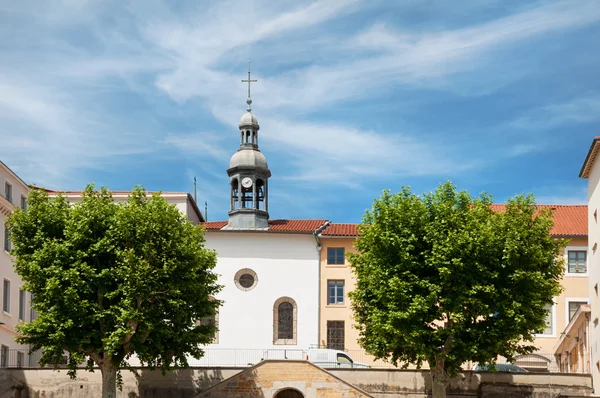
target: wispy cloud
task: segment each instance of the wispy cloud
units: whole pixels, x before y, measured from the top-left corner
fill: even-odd
[[[513,127],[526,130],[540,131],[569,125],[588,124],[600,121],[600,94],[591,94],[584,96],[571,99],[566,101],[554,103],[535,108],[511,123]]]
[[[252,58],[258,83],[253,88],[254,106],[261,122],[261,147],[285,189],[301,184],[325,194],[331,185],[358,191],[369,183],[397,178],[449,177],[485,170],[486,166],[541,150],[526,138],[513,135],[503,141],[487,131],[500,124],[531,131],[599,121],[600,100],[594,87],[581,97],[555,95],[551,98],[575,98],[548,104],[540,100],[510,110],[502,121],[489,122],[477,119],[482,109],[468,99],[478,95],[482,103],[505,87],[520,84],[539,71],[539,59],[532,56],[529,65],[520,55],[554,47],[552,39],[599,24],[600,5],[596,0],[531,2],[511,8],[500,2],[465,2],[460,8],[443,1],[372,2],[363,0],[255,1],[224,0],[204,6],[194,2],[171,3],[163,0],[94,1],[65,0],[58,2],[7,2],[0,4],[0,36],[15,38],[3,44],[0,62],[0,117],[3,127],[0,156],[28,181],[64,187],[89,178],[98,170],[126,169],[125,165],[149,158],[176,162],[185,158],[185,168],[200,172],[203,189],[212,202],[228,197],[224,168],[237,143],[237,121],[244,107],[245,91],[241,83],[248,58]],[[455,125],[443,125],[453,112],[461,115]],[[307,212],[306,203],[298,211]]]

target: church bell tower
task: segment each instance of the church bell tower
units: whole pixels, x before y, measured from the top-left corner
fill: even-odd
[[[243,229],[268,229],[268,180],[271,175],[265,156],[258,150],[258,137],[259,125],[256,116],[252,113],[251,106],[250,84],[258,80],[251,80],[249,62],[248,79],[241,82],[248,82],[247,110],[242,116],[239,123],[240,137],[240,149],[231,157],[228,173],[230,180],[230,196],[229,227]]]

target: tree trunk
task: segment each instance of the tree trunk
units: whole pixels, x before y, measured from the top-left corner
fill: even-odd
[[[110,361],[106,361],[100,368],[102,375],[102,398],[116,398],[116,381],[117,369]]]
[[[432,398],[446,398],[446,391],[449,380],[448,374],[445,368],[445,363],[444,359],[436,356],[436,360],[435,367],[432,371]]]

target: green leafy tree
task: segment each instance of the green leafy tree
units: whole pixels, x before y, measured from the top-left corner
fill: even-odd
[[[356,288],[350,295],[360,336],[359,343],[377,358],[387,360],[398,366],[429,364],[432,370],[433,398],[444,397],[448,383],[465,362],[494,363],[499,355],[513,361],[515,355],[533,352],[533,333],[544,330],[547,311],[543,309],[560,293],[563,268],[559,253],[566,243],[552,238],[550,234],[553,223],[551,210],[537,209],[533,197],[518,196],[509,200],[504,210],[493,212],[491,197],[484,194],[475,199],[449,182],[442,185],[434,192],[418,196],[405,187],[398,195],[386,191],[365,214],[356,243],[357,253],[348,256],[357,280]]]
[[[220,303],[210,297],[220,290],[216,274],[212,271],[216,264],[216,253],[205,248],[203,230],[191,224],[184,215],[157,194],[148,197],[143,189],[136,187],[126,202],[115,202],[106,189],[96,190],[90,184],[83,193],[81,201],[70,205],[62,195],[51,199],[44,190],[31,190],[27,212],[16,211],[9,219],[16,271],[24,281],[24,288],[32,293],[34,309],[39,313],[38,318],[17,328],[22,336],[17,339],[19,343],[32,345],[33,350],[44,349],[40,364],[59,364],[65,351],[69,354],[69,373],[73,378],[79,364],[85,363],[88,370],[93,370],[94,364],[100,368],[102,375],[103,398],[115,398],[120,369],[128,367],[127,360],[134,355],[145,365],[163,370],[187,366],[186,354],[199,359],[203,354],[201,346],[211,342],[217,326],[211,323],[201,324],[197,320],[214,316]]]

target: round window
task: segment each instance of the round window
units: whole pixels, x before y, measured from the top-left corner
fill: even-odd
[[[239,289],[243,291],[247,291],[251,290],[257,285],[258,279],[256,273],[250,269],[246,268],[238,271],[234,277],[234,281],[236,285]]]

